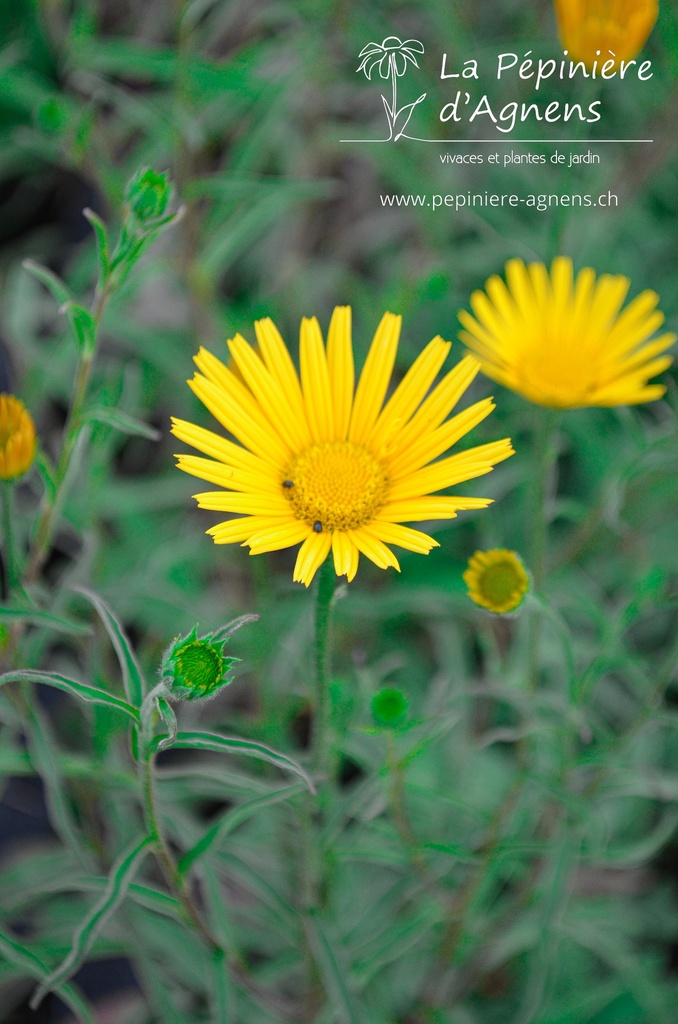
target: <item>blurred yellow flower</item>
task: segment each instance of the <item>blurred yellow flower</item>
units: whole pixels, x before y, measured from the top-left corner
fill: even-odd
[[[501,614],[513,611],[521,604],[529,588],[529,579],[520,558],[515,552],[505,549],[493,549],[485,551],[476,551],[469,561],[467,570],[462,574],[469,591],[469,597],[478,605],[496,614]]]
[[[331,550],[337,575],[356,576],[360,552],[381,568],[399,567],[389,544],[426,554],[438,543],[426,534],[400,524],[456,517],[458,510],[486,508],[489,499],[434,495],[438,491],[490,472],[494,465],[513,454],[509,439],[493,442],[435,461],[495,408],[487,398],[451,418],[447,417],[479,370],[478,360],[468,355],[430,391],[451,345],[438,337],[427,345],[385,403],[396,354],[402,318],[386,312],[379,325],[355,391],[350,307],[338,307],[331,318],[326,347],[316,318],[302,320],[300,335],[300,378],[282,338],[269,318],[255,323],[258,352],[239,335],[227,342],[231,357],[241,378],[204,348],[194,357],[199,371],[188,385],[237,443],[185,421],[173,419],[173,434],[212,458],[178,455],[178,467],[224,489],[195,495],[200,507],[240,515],[208,530],[216,544],[242,543],[252,555],[300,544],[293,579],[308,586]]]
[[[582,61],[589,69],[597,59],[599,69],[605,61],[614,59],[617,68],[622,60],[627,61],[636,57],[649,37],[658,16],[658,0],[555,0],[555,9],[562,43],[574,61]]]
[[[14,396],[3,393],[0,397],[0,480],[14,480],[23,475],[31,466],[34,460],[36,447],[36,437],[34,423],[30,414],[21,401]]]
[[[664,371],[673,360],[662,353],[674,343],[676,335],[668,333],[650,341],[665,319],[656,307],[660,297],[647,289],[621,311],[631,282],[625,276],[602,275],[598,280],[593,269],[583,268],[574,280],[572,260],[560,256],[553,261],[550,273],[543,263],[526,264],[517,258],[508,262],[505,269],[506,283],[496,275],[486,282],[485,291],[475,291],[470,300],[475,318],[463,310],[458,315],[464,329],[459,336],[480,359],[484,374],[534,403],[557,409],[638,404],[660,398],[666,390],[661,384],[648,384],[649,379]]]

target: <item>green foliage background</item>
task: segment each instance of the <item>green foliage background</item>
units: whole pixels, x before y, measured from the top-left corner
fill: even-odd
[[[433,528],[441,547],[426,558],[404,552],[398,577],[365,563],[336,607],[331,691],[336,780],[318,825],[299,780],[237,754],[169,752],[158,761],[161,819],[178,857],[223,820],[218,839],[195,865],[192,884],[212,930],[228,952],[228,970],[214,962],[149,859],[96,934],[89,960],[132,964],[114,997],[85,975],[32,1011],[25,1002],[32,987],[62,961],[88,915],[143,827],[138,786],[123,719],[108,709],[39,690],[35,734],[9,698],[0,708],[0,765],[10,812],[39,820],[43,794],[49,826],[6,838],[0,882],[0,1021],[57,1021],[66,1000],[86,1020],[76,987],[83,984],[102,1021],[403,1024],[675,1024],[678,990],[676,625],[678,593],[676,387],[669,378],[666,399],[643,408],[575,411],[560,418],[551,495],[547,584],[516,619],[492,621],[467,599],[460,575],[476,547],[506,546],[530,557],[536,416],[525,401],[481,379],[467,401],[494,394],[499,408],[473,435],[472,444],[510,435],[518,454],[473,490],[497,499],[490,510]],[[355,73],[362,46],[391,34],[425,41],[421,70],[407,72],[402,95],[428,91],[416,128],[434,138],[450,87],[438,78],[442,49],[453,65],[473,56],[490,68],[501,50],[560,54],[550,3],[248,1],[147,3],[23,0],[0,7],[0,324],[8,355],[10,388],[32,410],[46,455],[57,457],[76,366],[76,348],[52,295],[20,265],[27,256],[51,267],[86,304],[96,281],[96,246],[80,209],[89,205],[117,231],[126,181],[143,165],[169,171],[186,214],[146,254],[105,310],[91,386],[96,402],[156,428],[159,440],[96,422],[78,453],[44,573],[29,591],[35,607],[62,620],[60,628],[33,620],[5,662],[62,674],[123,697],[120,667],[103,623],[75,586],[92,587],[122,621],[151,686],[168,642],[198,624],[206,632],[247,611],[261,617],[235,634],[228,649],[242,660],[235,683],[215,701],[178,708],[181,729],[213,731],[268,745],[307,766],[313,598],[291,580],[294,551],[250,558],[238,547],[215,547],[203,532],[219,517],[193,509],[194,482],[174,469],[169,415],[213,426],[185,384],[199,343],[224,356],[224,339],[270,314],[293,347],[301,316],[318,315],[325,329],[334,304],[351,303],[359,361],[384,309],[404,314],[399,376],[434,334],[455,339],[458,309],[511,256],[549,261],[556,253],[659,291],[669,326],[678,323],[676,108],[678,19],[667,2],[647,47],[655,72],[652,82],[605,85],[603,137],[653,137],[654,146],[603,146],[600,167],[470,169],[442,166],[437,148],[406,141],[367,148],[339,141],[384,131],[379,85]],[[466,191],[605,192],[619,194],[619,210],[526,211],[382,208],[380,194]],[[379,686],[400,686],[412,705],[406,727],[391,735],[373,728],[368,705]],[[34,528],[44,483],[34,470],[17,491],[16,529],[25,547]],[[308,913],[300,833],[316,827],[322,900]],[[540,618],[539,688],[528,690],[530,621]],[[488,74],[482,85],[497,102],[503,87]],[[581,82],[572,90],[588,102],[598,86]]]

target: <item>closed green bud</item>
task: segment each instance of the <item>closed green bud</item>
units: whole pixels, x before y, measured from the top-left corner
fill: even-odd
[[[402,725],[407,717],[409,709],[409,702],[401,690],[394,688],[383,688],[374,695],[371,702],[371,708],[373,719],[378,726],[391,729],[395,729]]]
[[[213,697],[220,689],[232,682],[231,667],[240,659],[224,656],[223,651],[227,638],[220,638],[220,632],[207,634],[199,638],[196,626],[188,636],[176,639],[170,646],[164,656],[161,668],[161,681],[165,684],[167,697],[171,700],[193,700]]]
[[[138,171],[128,183],[125,192],[125,199],[138,221],[142,223],[162,217],[166,211],[171,199],[173,189],[166,172],[159,173],[148,167]]]

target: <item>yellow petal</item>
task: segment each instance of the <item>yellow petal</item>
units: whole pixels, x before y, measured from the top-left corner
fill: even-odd
[[[311,534],[311,528],[308,524],[295,520],[268,526],[252,533],[246,542],[249,547],[251,555],[277,550],[293,546],[305,540]]]
[[[386,404],[367,440],[371,448],[378,452],[385,448],[397,430],[401,429],[406,424],[425,397],[443,364],[452,345],[437,336],[426,347],[417,358]]]
[[[385,313],[377,329],[357,386],[349,430],[348,439],[357,444],[364,443],[379,414],[389,384],[397,350],[402,317],[389,313]]]
[[[314,444],[332,440],[334,436],[332,397],[326,356],[320,329],[317,318],[302,318],[300,333],[300,358],[302,387],[307,418],[310,426],[311,434]]]
[[[400,573],[400,566],[393,552],[380,540],[366,532],[365,526],[355,530],[347,531],[348,537],[355,544],[356,548],[382,570],[393,566]]]
[[[422,554],[427,554],[434,548],[439,546],[438,542],[431,537],[424,533],[395,523],[378,519],[362,530],[377,539],[388,544],[394,544],[407,550]]]
[[[476,447],[435,463],[399,481],[392,486],[389,497],[393,501],[429,494],[467,480],[473,479],[490,472],[496,463],[500,462],[514,454],[509,438]]]
[[[288,448],[292,451],[308,445],[311,439],[303,419],[298,416],[298,410],[291,405],[286,394],[281,386],[268,370],[260,358],[242,336],[237,335],[227,343],[233,359],[264,414],[274,429],[283,439]]]
[[[293,574],[293,581],[302,583],[308,588],[316,573],[329,554],[332,542],[332,538],[329,532],[318,533],[312,532],[303,543],[298,553]]]
[[[335,307],[330,323],[327,342],[327,359],[334,410],[334,439],[345,440],[348,432],[353,402],[354,376],[354,365],[351,332],[351,306]]]

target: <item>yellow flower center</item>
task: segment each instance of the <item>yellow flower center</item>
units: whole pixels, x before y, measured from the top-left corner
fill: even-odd
[[[334,441],[311,446],[293,459],[288,468],[282,483],[283,492],[290,502],[296,518],[313,526],[318,532],[355,529],[370,522],[384,504],[388,486],[388,479],[383,464],[366,447],[345,441]]]
[[[524,574],[511,560],[497,563],[487,567],[478,580],[478,589],[487,602],[493,606],[503,606],[521,598],[524,591]]]
[[[463,578],[469,589],[469,597],[477,604],[497,614],[503,614],[514,610],[521,604],[525,595],[529,588],[529,578],[519,557],[516,553],[506,549],[493,549],[488,551],[478,551],[471,557]]]

